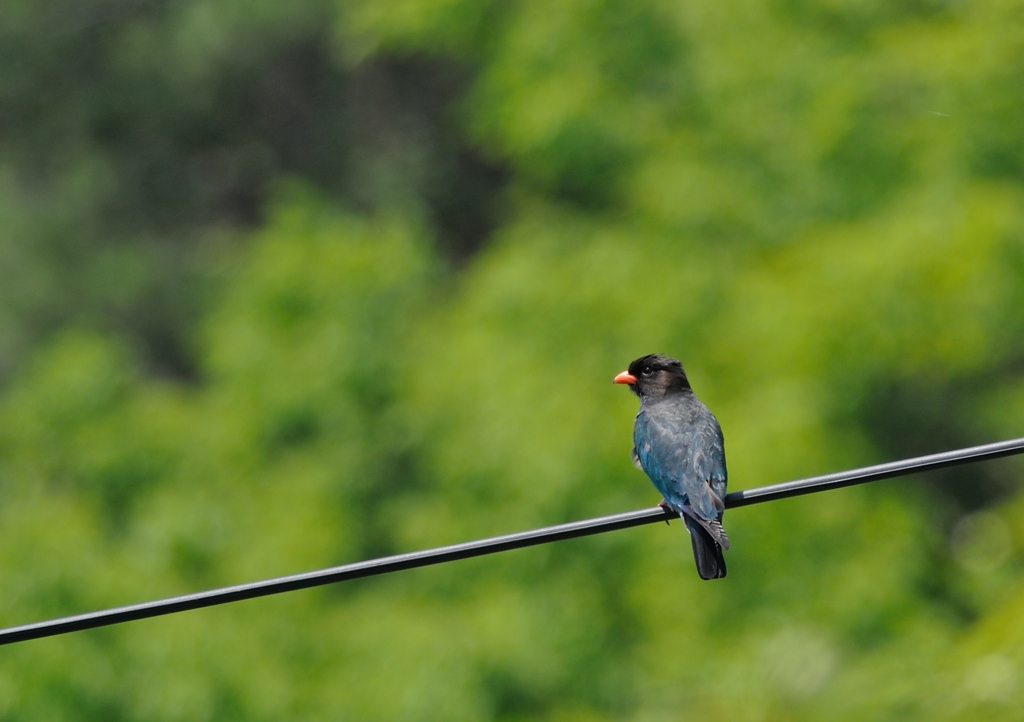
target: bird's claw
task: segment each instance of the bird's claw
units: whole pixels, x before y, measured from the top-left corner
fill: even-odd
[[[658,506],[667,512],[674,512],[669,505],[666,499],[663,498],[662,500],[658,502],[657,506]],[[665,519],[666,525],[669,525],[669,520]]]

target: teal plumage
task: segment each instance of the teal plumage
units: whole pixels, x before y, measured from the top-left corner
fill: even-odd
[[[663,504],[680,515],[689,531],[699,575],[704,579],[722,578],[727,574],[723,551],[729,548],[729,541],[722,526],[727,477],[723,434],[717,419],[695,395],[679,360],[659,355],[648,355],[634,361],[627,371],[616,377],[616,383],[627,383],[640,398],[641,406],[634,425],[634,458],[664,498]]]

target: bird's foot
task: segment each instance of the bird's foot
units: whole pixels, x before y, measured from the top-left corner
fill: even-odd
[[[660,502],[656,505],[663,509],[667,512],[672,512],[670,513],[675,514],[674,510],[671,508],[666,499],[663,498]],[[669,520],[665,519],[666,525],[669,525]]]

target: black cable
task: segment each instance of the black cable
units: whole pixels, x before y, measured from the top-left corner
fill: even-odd
[[[867,467],[730,493],[725,500],[726,508],[733,508],[875,481],[958,465],[1024,453],[1024,438],[1010,440],[945,452]]]
[[[676,515],[660,507],[635,511],[371,560],[261,581],[46,621],[0,629],[0,645],[41,638],[318,586],[425,566],[674,519]],[[726,508],[734,508],[930,470],[1017,454],[1024,452],[1024,438],[1005,441],[736,492],[726,495]]]

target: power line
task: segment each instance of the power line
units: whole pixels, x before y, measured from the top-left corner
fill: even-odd
[[[41,638],[180,612],[457,560],[675,519],[677,515],[660,507],[640,510],[376,559],[319,570],[40,622],[0,629],[0,645]],[[724,501],[727,508],[740,507],[952,466],[1024,453],[1024,438],[1010,440],[730,493]]]
[[[1024,438],[1010,440],[945,452],[793,481],[730,493],[725,500],[725,507],[733,508],[876,481],[921,472],[1024,453]]]

